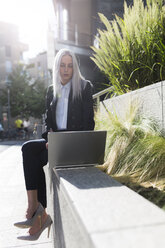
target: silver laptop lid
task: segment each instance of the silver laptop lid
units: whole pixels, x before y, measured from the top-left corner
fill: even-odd
[[[49,167],[55,167],[59,168],[64,167],[89,166],[98,164],[102,164],[104,161],[104,157],[106,137],[106,131],[74,131],[70,132],[54,132],[48,134],[48,141],[49,145],[48,152]]]

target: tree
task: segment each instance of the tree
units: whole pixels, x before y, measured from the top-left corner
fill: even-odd
[[[26,102],[27,104],[25,108],[26,108],[26,112],[29,112],[29,116],[32,116],[36,118],[41,118],[42,114],[46,113],[45,112],[45,100],[46,90],[44,84],[44,82],[38,79],[30,86],[29,93],[25,96],[27,97]]]
[[[10,86],[10,98],[11,116],[14,117],[21,115],[21,117],[27,117],[31,116],[37,118],[41,118],[42,115],[45,111],[45,98],[46,90],[44,86],[44,82],[38,79],[34,83],[30,83],[31,79],[23,68],[24,67],[19,65],[9,76]],[[3,105],[7,105],[7,89],[4,89],[1,93],[2,98],[1,102]]]

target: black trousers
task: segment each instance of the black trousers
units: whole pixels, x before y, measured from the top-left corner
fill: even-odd
[[[37,190],[38,194],[38,201],[42,204],[45,209],[47,205],[46,194],[46,187],[45,174],[43,168],[43,166],[47,164],[48,158],[48,152],[46,148],[46,141],[43,139],[39,139],[37,140],[31,140],[24,143],[22,147],[23,162],[24,174],[26,190]]]

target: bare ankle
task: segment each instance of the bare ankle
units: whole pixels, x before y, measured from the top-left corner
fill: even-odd
[[[34,203],[33,201],[32,203],[28,203],[28,207],[26,213],[26,217],[27,219],[31,219],[38,207],[39,203],[37,202]]]

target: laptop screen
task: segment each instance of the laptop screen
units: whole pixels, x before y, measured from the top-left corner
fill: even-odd
[[[89,166],[98,164],[102,164],[104,161],[104,157],[106,137],[106,131],[71,131],[73,132],[67,131],[69,132],[52,132],[48,134],[48,158],[50,167],[66,167],[85,166]]]

